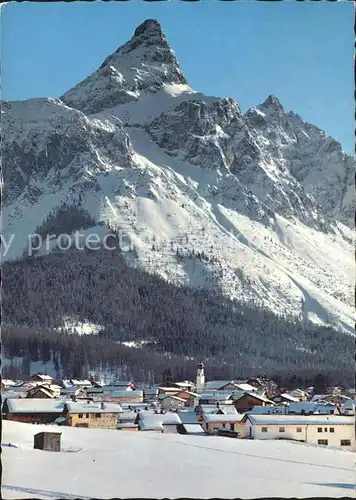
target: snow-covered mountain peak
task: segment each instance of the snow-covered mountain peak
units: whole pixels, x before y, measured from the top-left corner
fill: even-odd
[[[99,69],[65,94],[61,99],[67,104],[88,114],[94,114],[113,107],[138,100],[142,92],[148,92],[155,93],[167,85],[188,85],[177,60],[164,35],[158,22],[154,20],[146,20],[136,29],[132,38],[115,52],[105,59]]]
[[[177,60],[156,20],[147,20],[136,29],[131,39],[106,59],[99,69],[59,99],[40,99],[3,104],[2,135],[2,153],[5,194],[2,220],[6,239],[16,234],[7,259],[20,258],[27,244],[27,234],[45,226],[51,235],[65,207],[71,230],[82,229],[83,211],[96,231],[125,229],[136,252],[126,256],[129,263],[158,274],[175,283],[217,289],[228,296],[263,306],[281,314],[287,313],[349,330],[353,322],[352,298],[350,280],[353,270],[351,255],[352,230],[344,225],[353,226],[355,160],[343,153],[340,144],[293,112],[286,112],[277,97],[270,95],[262,104],[242,113],[236,100],[205,95],[188,87]]]

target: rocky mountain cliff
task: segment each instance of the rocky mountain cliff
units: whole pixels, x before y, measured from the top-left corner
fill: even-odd
[[[353,329],[352,286],[353,263],[351,254],[354,201],[352,196],[355,160],[343,152],[340,144],[293,112],[286,112],[276,96],[269,96],[264,103],[243,113],[235,100],[203,95],[189,86],[159,24],[148,19],[136,29],[133,38],[105,60],[98,70],[58,99],[46,98],[4,103],[2,111],[3,231],[6,242],[12,237],[10,248],[3,257],[10,260],[24,257],[30,232],[64,233],[57,213],[85,213],[92,223],[88,225],[78,216],[72,218],[71,232],[78,230],[104,235],[113,231],[124,231],[132,251],[125,254],[128,264],[146,269],[174,283],[200,288],[214,288],[229,297],[258,305],[276,312],[331,325],[348,333]]]

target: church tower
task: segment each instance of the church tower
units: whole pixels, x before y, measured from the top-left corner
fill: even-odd
[[[197,393],[201,393],[203,391],[205,384],[204,364],[201,362],[200,361],[197,365],[196,384],[196,391]]]

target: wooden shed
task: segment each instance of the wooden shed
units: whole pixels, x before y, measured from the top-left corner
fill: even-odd
[[[38,449],[48,451],[55,451],[59,452],[61,449],[61,433],[57,432],[40,432],[34,436],[34,449]]]

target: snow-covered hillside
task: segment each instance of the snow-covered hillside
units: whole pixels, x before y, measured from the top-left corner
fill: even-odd
[[[8,499],[23,498],[125,498],[237,498],[280,497],[337,497],[354,496],[355,481],[354,472],[354,455],[350,452],[286,441],[238,440],[215,436],[198,436],[160,433],[68,428],[53,426],[41,426],[5,421],[2,438],[2,498]],[[33,434],[44,431],[61,431],[62,453],[33,450]]]
[[[5,259],[21,258],[30,235],[60,206],[80,206],[95,222],[86,231],[104,235],[111,228],[123,230],[137,252],[126,255],[128,263],[159,274],[172,282],[216,289],[229,296],[260,305],[282,314],[291,314],[320,323],[329,324],[349,332],[353,331],[352,252],[353,183],[355,160],[343,153],[340,144],[292,112],[286,112],[276,97],[270,95],[264,103],[243,114],[235,100],[204,95],[190,88],[158,22],[149,19],[137,28],[132,39],[105,60],[99,69],[59,99],[32,99],[28,101],[4,103],[2,149],[4,180],[3,232],[6,241],[12,240]]]

